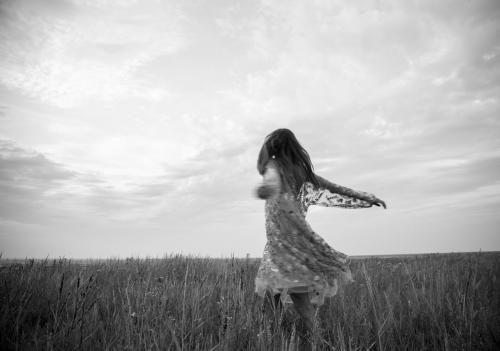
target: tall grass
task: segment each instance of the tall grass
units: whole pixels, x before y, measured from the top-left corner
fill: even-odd
[[[83,264],[64,259],[39,261],[29,260],[22,263],[2,266],[0,272],[0,348],[6,350],[310,350],[500,350],[500,254],[495,253],[426,255],[398,258],[371,258],[350,261],[356,282],[342,288],[337,296],[328,300],[318,313],[319,326],[314,335],[305,335],[293,307],[274,314],[254,292],[254,281],[259,261],[254,259],[217,259],[174,256],[163,259],[142,259],[108,260]]]

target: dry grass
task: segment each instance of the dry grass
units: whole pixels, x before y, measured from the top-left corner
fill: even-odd
[[[177,256],[160,259],[105,260],[84,265],[69,260],[43,261],[28,260],[22,263],[4,265],[0,272],[0,349],[7,350],[275,350],[493,350],[500,349],[500,254],[495,253],[425,255],[414,257],[388,258],[369,258],[351,261],[351,266],[356,282],[343,288],[341,292],[322,307],[319,314],[320,324],[316,334],[309,338],[303,335],[296,315],[290,307],[285,313],[262,312],[263,300],[252,291],[259,260],[194,258]]]

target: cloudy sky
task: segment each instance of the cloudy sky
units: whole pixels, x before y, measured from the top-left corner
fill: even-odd
[[[87,0],[49,1],[1,0],[0,5],[0,247],[3,257],[102,257],[157,256],[173,253],[219,256],[260,256],[265,242],[264,203],[251,195],[260,180],[255,167],[257,154],[266,134],[281,127],[291,128],[311,156],[317,173],[338,184],[373,193],[387,202],[388,209],[345,210],[337,208],[313,208],[308,217],[312,227],[334,247],[350,255],[491,250],[500,250],[500,4],[497,0],[451,1],[253,1],[137,1]]]

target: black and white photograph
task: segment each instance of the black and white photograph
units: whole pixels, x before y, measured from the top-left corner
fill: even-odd
[[[33,0],[0,0],[0,350],[147,350],[206,351],[500,350],[500,1],[494,0]]]

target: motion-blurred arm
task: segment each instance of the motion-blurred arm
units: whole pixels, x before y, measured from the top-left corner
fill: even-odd
[[[266,166],[266,170],[263,176],[263,182],[257,187],[256,192],[257,197],[261,199],[267,199],[279,195],[281,188],[281,180],[279,172],[276,163],[270,160]]]

